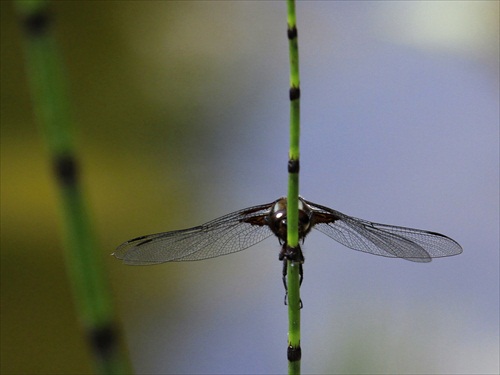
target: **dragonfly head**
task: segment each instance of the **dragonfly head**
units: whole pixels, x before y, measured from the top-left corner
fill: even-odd
[[[275,235],[285,244],[287,240],[287,202],[286,198],[281,198],[276,201],[270,212],[268,220],[269,226]],[[304,203],[300,198],[299,201],[299,240],[303,241],[305,237],[311,229],[311,218],[312,212]]]

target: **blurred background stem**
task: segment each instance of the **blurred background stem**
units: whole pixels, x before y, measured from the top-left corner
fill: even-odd
[[[102,253],[98,251],[82,191],[78,161],[72,137],[72,123],[67,86],[61,58],[55,41],[51,34],[53,15],[50,11],[48,1],[16,1],[16,7],[24,33],[26,69],[33,101],[35,116],[40,127],[53,170],[55,181],[59,190],[64,234],[67,271],[72,287],[83,335],[91,349],[95,371],[102,374],[130,373],[126,352],[120,345],[108,286],[102,260]]]

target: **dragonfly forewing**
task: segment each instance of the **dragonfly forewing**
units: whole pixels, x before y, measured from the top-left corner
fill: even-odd
[[[248,208],[232,213],[211,221],[203,225],[188,229],[142,236],[128,241],[119,246],[113,254],[117,258],[123,260],[126,265],[150,265],[174,261],[191,261],[211,258],[240,251],[252,246],[273,234],[270,228],[265,225],[256,225],[247,221],[266,215],[269,211],[272,203]]]

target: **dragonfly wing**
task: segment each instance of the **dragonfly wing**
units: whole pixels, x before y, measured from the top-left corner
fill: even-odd
[[[241,251],[265,239],[273,234],[268,226],[254,223],[263,222],[260,218],[269,213],[272,203],[264,205],[256,206],[235,212],[209,222],[203,225],[188,229],[142,236],[126,242],[119,246],[112,255],[130,265],[148,265],[174,261],[192,261],[210,258]]]
[[[316,215],[319,211],[319,222],[315,223],[314,228],[346,246],[352,249],[383,256],[401,258],[416,262],[430,262],[432,258],[451,256],[463,253],[460,245],[452,239],[439,233],[416,229],[376,223],[352,217],[331,209],[311,202],[307,202],[314,210]],[[322,220],[321,217],[333,217],[335,220]]]

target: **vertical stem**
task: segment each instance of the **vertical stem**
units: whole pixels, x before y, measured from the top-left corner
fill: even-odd
[[[290,77],[290,140],[288,168],[287,225],[287,246],[299,252],[298,219],[299,210],[298,206],[299,188],[299,159],[300,153],[299,149],[300,129],[300,88],[298,46],[295,7],[295,0],[287,0],[287,31],[289,43]],[[288,359],[288,374],[300,374],[301,355],[300,338],[300,310],[301,306],[300,295],[300,263],[292,260],[287,260],[288,312],[289,322],[288,345],[287,355]]]
[[[68,96],[62,63],[56,43],[50,32],[50,27],[53,20],[46,1],[34,0],[25,1],[17,0],[16,6],[20,16],[25,38],[25,51],[27,71],[36,117],[42,132],[51,160],[56,184],[59,190],[64,227],[66,264],[83,332],[93,355],[95,372],[105,374],[130,373],[127,357],[119,342],[110,295],[104,272],[101,255],[97,250],[80,183],[78,165],[78,158],[74,149],[72,135],[70,130],[71,120]]]

